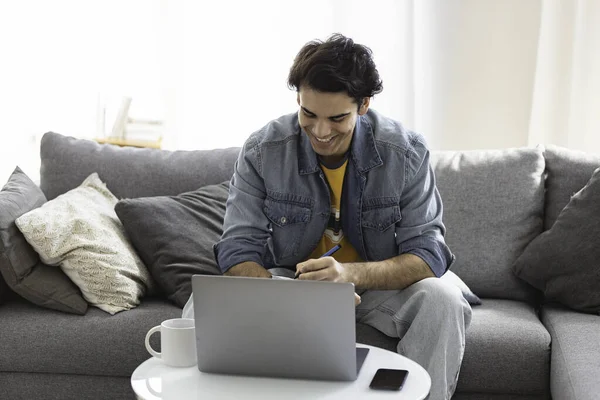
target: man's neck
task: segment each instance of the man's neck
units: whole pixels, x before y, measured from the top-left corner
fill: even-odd
[[[349,149],[345,154],[341,155],[326,156],[322,156],[318,155],[319,162],[329,169],[336,169],[342,166],[347,159],[349,154]]]

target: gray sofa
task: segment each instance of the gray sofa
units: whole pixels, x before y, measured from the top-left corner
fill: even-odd
[[[511,265],[531,240],[550,227],[572,194],[584,186],[595,168],[600,167],[600,158],[555,147],[486,151],[456,152],[433,152],[432,161],[445,208],[446,239],[458,259],[452,268],[482,299],[484,304],[473,308],[472,323],[467,333],[466,350],[455,399],[523,400],[528,399],[598,399],[600,389],[600,317],[571,311],[557,304],[545,304],[538,292],[514,276]],[[92,306],[83,317],[38,307],[18,298],[0,306],[0,399],[118,399],[134,398],[129,379],[134,369],[149,356],[143,344],[146,332],[163,320],[181,315],[181,309],[161,298],[147,297],[138,308],[112,316]],[[118,198],[172,195],[229,179],[239,148],[208,151],[173,152],[145,149],[119,148],[47,133],[41,143],[41,187],[49,200],[77,186],[92,172],[96,172]],[[357,327],[357,341],[394,350],[397,342],[360,323]]]

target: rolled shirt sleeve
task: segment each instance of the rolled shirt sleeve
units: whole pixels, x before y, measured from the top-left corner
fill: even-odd
[[[258,148],[255,144],[255,139],[252,135],[244,146],[236,162],[227,201],[223,227],[223,233],[220,240],[213,248],[216,260],[223,273],[239,263],[252,261],[262,265],[267,241],[270,234],[268,226],[268,221],[262,210],[266,194],[263,180],[260,174],[260,166],[256,164]]]
[[[400,203],[402,218],[396,226],[396,241],[399,247],[399,254],[412,254],[419,257],[425,261],[436,276],[441,277],[456,259],[444,241],[445,227],[442,221],[443,211],[442,200],[436,186],[434,171],[430,164],[430,154],[423,141],[416,138],[413,142],[415,152],[411,154],[406,165],[405,182],[405,187]]]

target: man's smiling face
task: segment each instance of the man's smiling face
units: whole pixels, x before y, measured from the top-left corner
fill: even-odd
[[[305,134],[309,137],[312,147],[316,153],[322,157],[325,162],[335,162],[341,159],[349,149],[358,116],[367,113],[370,99],[366,98],[359,107],[353,98],[342,92],[334,93],[320,92],[306,86],[301,86],[298,92],[297,100],[300,107],[299,114],[299,123]]]

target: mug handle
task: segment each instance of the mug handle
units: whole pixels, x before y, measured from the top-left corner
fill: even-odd
[[[148,331],[148,332],[145,339],[145,346],[148,352],[153,356],[160,359],[161,357],[161,352],[156,352],[151,346],[149,341],[152,334],[156,333],[156,332],[160,331],[161,327],[162,326],[156,326],[152,328]]]

